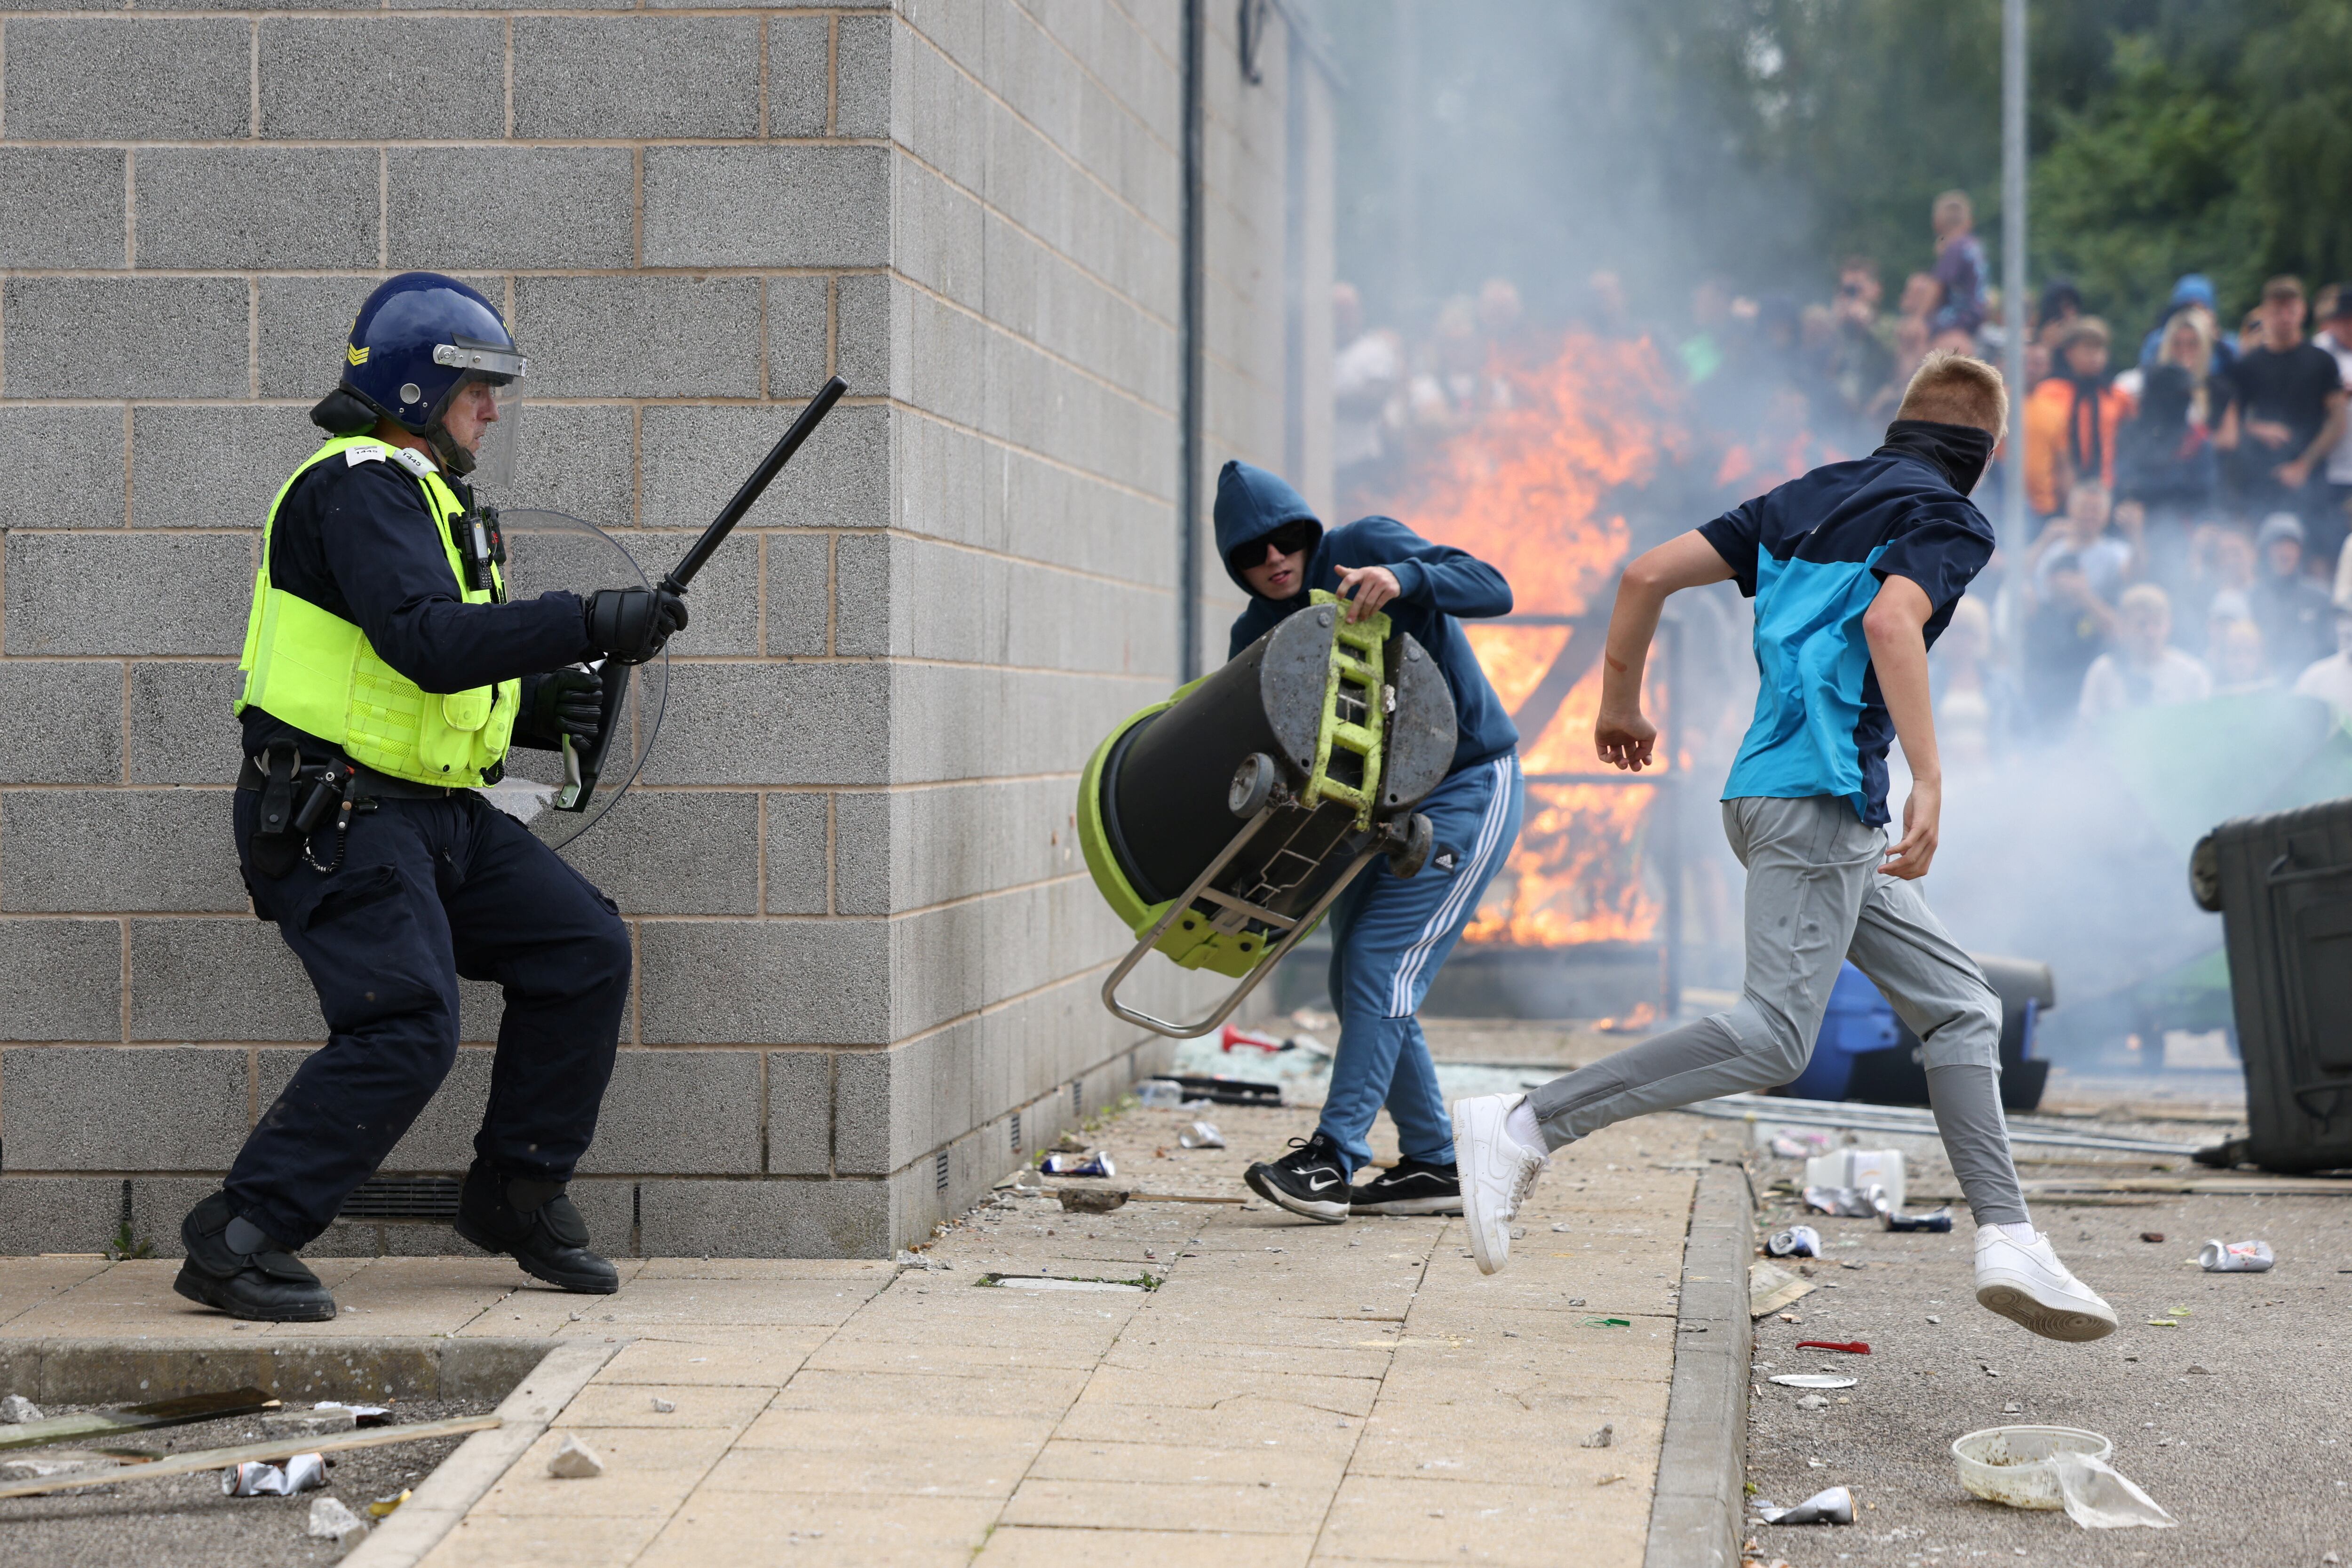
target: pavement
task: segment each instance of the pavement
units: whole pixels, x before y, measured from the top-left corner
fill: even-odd
[[[1827,1258],[1806,1266],[1816,1291],[1756,1325],[1747,1463],[1753,1500],[1788,1506],[1830,1485],[1851,1486],[1859,1510],[1854,1527],[1747,1527],[1752,1563],[1823,1568],[1843,1563],[1916,1568],[1999,1563],[2027,1568],[2165,1568],[2242,1563],[2281,1568],[2352,1561],[2352,1422],[2341,1393],[2352,1379],[2352,1192],[2283,1194],[2257,1172],[2224,1177],[2160,1158],[2093,1160],[2044,1149],[2022,1168],[2035,1220],[2073,1269],[2118,1310],[2119,1331],[2085,1346],[2042,1341],[1977,1306],[1972,1296],[1972,1229],[1964,1214],[1951,1235],[1887,1233],[1874,1223],[1799,1214],[1792,1196],[1772,1198],[1756,1218],[1759,1235],[1801,1220],[1823,1232]],[[2058,1425],[2101,1432],[2116,1445],[2111,1462],[2179,1521],[2177,1528],[2084,1531],[2061,1512],[2017,1510],[1971,1498],[1960,1489],[1948,1445],[1970,1430],[2015,1424]],[[2206,1142],[2226,1129],[2235,1104],[2143,1106],[2135,1121],[2112,1099],[2095,1130]],[[2270,1240],[2280,1262],[2266,1275],[2205,1275],[2193,1261],[2200,1243],[2210,1238]],[[1769,1376],[1825,1370],[1858,1379],[1815,1410]],[[2251,1190],[2227,1194],[2116,1191],[2124,1185],[2174,1184],[2174,1176]],[[1919,1209],[1950,1190],[1949,1173],[1925,1161]],[[1867,1357],[1796,1349],[1799,1339],[1868,1342]],[[1759,1189],[1800,1172],[1799,1163],[1762,1160],[1754,1168]],[[2147,1100],[2146,1085],[2117,1086]]]
[[[1007,1192],[939,1237],[913,1261],[628,1259],[619,1295],[587,1299],[530,1287],[505,1259],[320,1259],[344,1312],[331,1324],[237,1327],[171,1294],[172,1261],[0,1259],[0,1345],[36,1340],[254,1347],[325,1341],[543,1339],[562,1347],[501,1405],[509,1428],[472,1438],[351,1562],[354,1567],[745,1563],[1643,1563],[1675,1368],[1678,1299],[1706,1123],[1674,1115],[1613,1128],[1568,1152],[1533,1196],[1509,1269],[1481,1278],[1454,1220],[1392,1219],[1309,1225],[1249,1198],[1239,1172],[1311,1130],[1312,1111],[1222,1108],[1205,1113],[1131,1110],[1094,1134],[1137,1197],[1107,1215],[1066,1213],[1055,1197]],[[545,1460],[568,1434],[586,1440],[609,1464],[593,1480],[552,1480]],[[1204,1113],[1225,1132],[1225,1151],[1182,1150],[1178,1129]]]

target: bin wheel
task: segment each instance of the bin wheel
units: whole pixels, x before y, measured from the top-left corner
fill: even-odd
[[[2223,907],[2219,851],[2210,833],[2200,839],[2193,848],[2189,865],[2189,882],[2193,899],[2199,907],[2208,912],[2221,912]]]
[[[1235,817],[1245,820],[1255,817],[1270,799],[1278,776],[1275,760],[1263,752],[1247,755],[1238,768],[1229,789],[1228,807]]]
[[[1388,865],[1391,874],[1402,879],[1415,876],[1427,861],[1433,845],[1433,826],[1426,815],[1416,813],[1412,815],[1397,846],[1389,852]]]

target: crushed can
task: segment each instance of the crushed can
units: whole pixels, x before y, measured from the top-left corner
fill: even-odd
[[[1087,1177],[1109,1177],[1115,1174],[1115,1167],[1109,1156],[1101,1151],[1092,1151],[1085,1153],[1050,1153],[1045,1156],[1042,1169],[1045,1174]]]
[[[246,1461],[222,1472],[223,1494],[233,1497],[291,1496],[301,1492],[324,1489],[328,1485],[322,1455],[315,1453],[294,1456],[281,1465],[260,1461]]]
[[[1822,1254],[1822,1238],[1815,1228],[1809,1226],[1796,1226],[1774,1234],[1767,1240],[1767,1254],[1772,1257],[1820,1258]]]
[[[1946,1205],[1921,1215],[1907,1215],[1890,1209],[1883,1212],[1884,1227],[1889,1231],[1903,1232],[1949,1233],[1953,1227],[1953,1216]]]
[[[1192,1123],[1180,1134],[1180,1145],[1186,1149],[1224,1149],[1226,1144],[1219,1129],[1213,1123],[1201,1120]]]
[[[2249,1240],[2232,1243],[2214,1239],[2207,1241],[2200,1249],[2199,1259],[2201,1268],[2208,1272],[2263,1272],[2273,1268],[2275,1260],[2270,1244],[2260,1240]]]

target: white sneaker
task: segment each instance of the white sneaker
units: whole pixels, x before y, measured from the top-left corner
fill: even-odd
[[[1548,1162],[1546,1153],[1528,1149],[1507,1132],[1506,1120],[1526,1096],[1508,1094],[1462,1099],[1453,1104],[1452,1116],[1462,1207],[1475,1258],[1482,1273],[1491,1275],[1501,1268],[1508,1258],[1511,1220]]]
[[[1997,1225],[1981,1225],[1976,1231],[1975,1270],[1978,1300],[1985,1307],[2044,1337],[2063,1342],[2081,1342],[2100,1339],[2115,1331],[2118,1319],[2107,1302],[2078,1280],[2058,1258],[2046,1236],[2037,1232],[2030,1246],[2012,1239]]]

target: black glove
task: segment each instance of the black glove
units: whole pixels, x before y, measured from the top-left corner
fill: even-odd
[[[532,731],[546,738],[551,746],[559,747],[567,735],[583,750],[593,744],[601,731],[603,682],[599,675],[583,668],[562,668],[540,677],[533,692],[530,722]]]
[[[624,588],[598,590],[585,603],[584,616],[590,646],[597,653],[626,664],[643,663],[658,655],[668,637],[687,626],[689,618],[683,596],[658,589]]]

